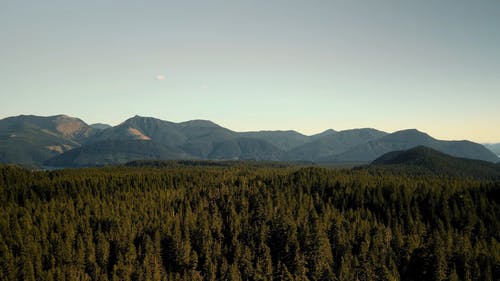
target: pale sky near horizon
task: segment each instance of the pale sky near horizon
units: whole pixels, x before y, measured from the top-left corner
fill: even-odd
[[[194,119],[208,119],[235,131],[292,129],[308,135],[331,128],[338,130],[363,127],[371,127],[390,132],[408,128],[416,128],[440,139],[467,139],[479,142],[500,142],[500,1],[491,0],[363,1],[304,0],[150,1],[73,0],[19,1],[0,0],[0,118],[22,114],[48,115],[65,114],[81,118],[88,123],[100,122],[115,125],[137,114],[176,122]]]

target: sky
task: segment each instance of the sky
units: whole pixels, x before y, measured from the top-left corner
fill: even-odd
[[[195,119],[208,119],[235,131],[293,129],[305,134],[315,134],[330,128],[338,130],[369,127],[390,132],[408,128],[416,128],[440,139],[467,139],[479,142],[500,142],[500,1],[492,0],[363,1],[305,0],[151,1],[72,0],[16,1],[0,0],[0,118],[22,114],[49,115],[65,114],[78,117],[90,124],[100,122],[115,125],[135,115],[146,116],[177,122]]]

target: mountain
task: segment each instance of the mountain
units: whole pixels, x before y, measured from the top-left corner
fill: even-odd
[[[104,130],[112,127],[112,126],[107,124],[101,123],[94,123],[96,124],[91,124],[90,127],[97,130]]]
[[[324,163],[369,162],[390,151],[405,150],[416,146],[423,145],[454,156],[498,162],[498,158],[483,146],[469,141],[441,141],[416,130],[403,130],[391,134],[368,128],[339,131],[329,130],[310,136],[303,135],[295,131],[272,131],[236,132],[223,127],[208,120],[194,120],[177,123],[150,117],[135,116],[114,127],[101,124],[88,125],[80,119],[63,115],[45,117],[21,115],[0,120],[0,163],[16,163],[29,166],[40,166],[44,165],[70,167],[115,164],[122,164],[129,161],[153,159],[250,160],[309,162]]]
[[[335,161],[370,162],[388,152],[409,149],[418,146],[426,146],[453,156],[482,160],[492,162],[497,162],[497,157],[483,146],[479,144],[468,141],[449,141],[437,140],[426,134],[415,129],[409,129],[395,132],[375,140],[355,146],[340,154],[326,159],[329,161]]]
[[[483,144],[486,148],[493,152],[493,153],[499,157],[500,157],[500,143],[491,143],[487,144]],[[497,160],[500,161],[500,158]]]
[[[187,138],[179,131],[176,123],[161,120],[156,118],[135,116],[114,127],[102,131],[93,138],[92,142],[97,142],[111,140],[154,140],[155,142],[174,147],[179,145],[185,142]]]
[[[267,141],[283,151],[290,151],[296,148],[316,140],[333,135],[338,132],[332,129],[328,129],[328,130],[311,136],[307,136],[299,133],[293,130],[281,131],[282,130],[270,131],[262,131],[246,132],[238,133],[242,136],[250,138],[254,138]]]
[[[292,130],[285,131],[281,131],[266,131],[244,132],[240,133],[241,136],[249,138],[253,138],[266,141],[270,143],[280,149],[284,151],[288,151],[301,145],[308,143],[312,138],[304,135]]]
[[[208,155],[208,159],[221,160],[256,160],[277,161],[281,160],[282,151],[270,143],[263,140],[259,140],[248,138],[240,138],[236,139],[220,142],[215,144],[213,151]]]
[[[108,141],[96,142],[74,149],[43,162],[45,166],[60,167],[73,167],[96,166],[108,165],[131,162],[136,160],[149,159],[156,160],[190,159],[193,158],[181,150],[176,148],[172,148],[155,142],[143,140],[110,140]]]
[[[42,117],[30,115],[19,115],[21,116],[11,117],[0,120],[0,163],[16,163],[35,166],[40,164],[44,160],[80,146],[88,141],[97,132],[80,119],[62,115],[46,117]]]
[[[313,140],[314,140],[331,135],[335,134],[338,132],[332,129],[328,129],[322,132],[311,136],[310,138]]]
[[[286,160],[303,161],[316,161],[320,159],[327,159],[344,152],[350,148],[360,144],[366,143],[372,140],[378,139],[388,134],[374,129],[366,128],[364,129],[355,129],[329,133],[323,133],[314,137],[313,140],[290,151],[286,156]]]
[[[200,159],[211,158],[207,156],[213,152],[217,143],[225,142],[230,140],[234,140],[238,137],[237,133],[222,127],[210,121],[204,120],[190,120],[192,121],[183,122],[178,124],[179,130],[186,138],[185,143],[181,146],[184,151]]]
[[[376,159],[371,163],[370,167],[379,167],[391,169],[393,171],[400,171],[417,173],[422,174],[431,174],[444,176],[461,177],[479,178],[500,179],[500,165],[485,161],[454,157],[424,146],[420,146],[407,150],[389,152]]]

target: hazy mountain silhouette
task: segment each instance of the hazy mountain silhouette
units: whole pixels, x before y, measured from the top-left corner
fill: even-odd
[[[243,137],[259,139],[266,141],[272,144],[278,148],[284,151],[288,151],[294,148],[309,142],[313,136],[306,136],[297,132],[292,130],[286,131],[266,131],[244,132],[240,133]]]
[[[111,125],[102,123],[94,123],[96,124],[91,124],[90,127],[98,130],[104,130],[112,127]]]
[[[208,155],[208,159],[221,160],[261,160],[280,161],[283,152],[275,146],[264,140],[247,138],[240,138],[236,139],[220,142],[215,144],[213,151]]]
[[[490,143],[486,144],[483,144],[484,146],[495,154],[500,157],[500,143]],[[500,158],[497,160],[500,161]]]
[[[358,145],[340,154],[330,158],[324,159],[325,161],[332,160],[338,161],[367,162],[371,161],[390,151],[404,150],[423,145],[453,156],[476,159],[493,162],[497,162],[497,157],[483,146],[479,144],[468,141],[444,141],[435,139],[427,134],[414,129],[409,129],[395,132],[375,140]]]
[[[267,141],[283,151],[287,152],[309,143],[316,140],[333,135],[338,132],[332,129],[328,129],[328,130],[314,135],[308,136],[304,135],[293,130],[281,131],[282,130],[272,131],[265,131],[243,132],[239,134],[249,138],[255,138]]]
[[[460,177],[485,178],[500,179],[500,165],[485,161],[454,157],[424,146],[420,146],[407,150],[390,152],[378,158],[372,162],[370,166],[389,168],[394,171],[399,171],[447,176]]]
[[[238,134],[228,129],[222,127],[210,121],[204,120],[193,120],[191,121],[183,122],[178,124],[180,132],[186,137],[186,141],[181,146],[183,150],[195,157],[203,159],[208,158],[209,153],[212,153],[217,143],[233,140],[238,137]]]
[[[193,158],[178,148],[172,148],[152,141],[140,140],[111,140],[107,141],[96,142],[74,149],[43,162],[47,166],[52,166],[56,167],[61,166],[70,167],[93,166],[98,166],[130,162],[130,161],[146,159],[170,160],[177,159],[189,159]]]
[[[338,133],[336,130],[330,129],[328,129],[322,132],[311,136],[311,139],[314,140],[331,135]]]
[[[114,127],[110,127],[98,125],[93,127],[78,119],[63,115],[49,117],[27,116],[10,117],[0,121],[0,162],[39,166],[43,164],[54,166],[86,166],[110,164],[119,164],[135,160],[152,159],[253,160],[325,162],[369,162],[390,151],[408,149],[420,145],[424,145],[455,156],[497,162],[498,158],[483,146],[469,141],[445,141],[437,140],[424,133],[414,130],[404,130],[390,134],[373,129],[356,129],[341,131],[327,130],[314,136],[306,136],[294,131],[277,131],[235,132],[207,120],[194,120],[178,123],[161,120],[156,118],[135,116]]]
[[[297,147],[286,154],[286,160],[303,161],[318,161],[316,160],[335,156],[344,152],[352,147],[381,137],[387,135],[387,133],[373,129],[367,128],[363,129],[358,129],[346,130],[338,132],[318,135],[315,136],[313,140],[301,146]]]

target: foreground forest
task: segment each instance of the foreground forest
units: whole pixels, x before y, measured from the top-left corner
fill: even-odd
[[[500,280],[500,182],[472,179],[390,173],[384,170],[341,170],[318,168],[236,165],[218,166],[113,167],[52,171],[32,171],[10,166],[0,166],[0,280],[451,280]]]

